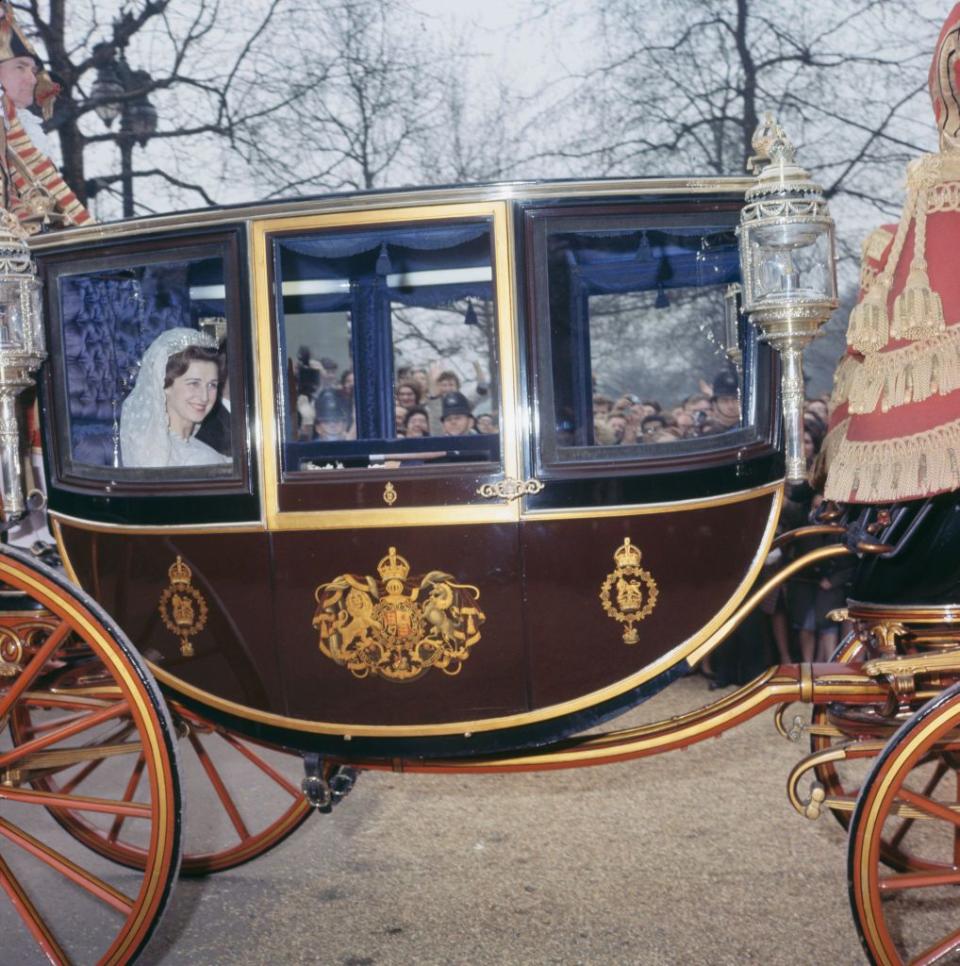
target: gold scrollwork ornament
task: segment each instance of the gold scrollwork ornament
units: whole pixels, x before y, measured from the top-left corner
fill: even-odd
[[[19,635],[12,629],[5,627],[0,627],[0,677],[13,677],[18,675],[22,669],[22,663],[24,655],[24,645]]]
[[[507,477],[494,483],[484,483],[476,491],[479,496],[486,498],[491,498],[495,497],[509,501],[515,500],[526,495],[536,495],[544,489],[544,483],[534,478],[525,481]]]
[[[312,623],[319,634],[319,651],[360,679],[372,675],[396,682],[412,681],[434,667],[451,676],[459,673],[473,646],[480,640],[480,628],[486,617],[477,605],[480,591],[475,586],[458,583],[452,575],[434,569],[420,578],[408,578],[410,565],[392,546],[376,567],[380,578],[344,574],[318,586],[314,594],[318,605]]]
[[[650,614],[656,605],[659,593],[656,582],[650,572],[640,567],[642,556],[641,551],[626,537],[624,543],[613,553],[616,569],[607,575],[601,587],[599,596],[603,610],[608,616],[625,625],[623,640],[625,644],[633,645],[639,642],[639,636],[634,624],[642,620]]]
[[[178,554],[175,562],[168,570],[170,584],[161,595],[158,606],[161,618],[166,628],[180,639],[181,654],[185,657],[192,657],[195,652],[190,638],[198,634],[206,624],[208,613],[208,606],[205,599],[199,590],[192,585],[192,572]]]

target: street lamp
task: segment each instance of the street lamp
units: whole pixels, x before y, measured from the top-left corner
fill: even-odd
[[[119,116],[120,123],[117,140],[121,155],[121,179],[124,217],[132,217],[134,213],[132,156],[135,142],[143,148],[156,131],[158,119],[157,112],[146,93],[152,82],[152,76],[146,71],[130,69],[124,53],[124,43],[100,43],[94,48],[93,59],[98,73],[91,90],[91,98],[97,102],[95,112],[109,129]],[[118,25],[114,24],[114,35],[118,35]]]
[[[27,511],[23,493],[16,397],[33,382],[32,377],[46,357],[46,352],[40,300],[41,287],[26,240],[26,236],[18,219],[8,211],[0,209],[0,491],[3,518],[7,523],[18,519]]]
[[[754,186],[747,190],[739,225],[741,271],[743,283],[743,309],[760,331],[760,337],[781,354],[781,388],[786,450],[786,476],[789,483],[806,480],[803,415],[804,395],[802,353],[837,306],[834,227],[820,186],[812,181],[807,171],[794,164],[795,148],[769,113],[755,131],[752,144],[757,154],[748,164],[753,172],[761,167]]]

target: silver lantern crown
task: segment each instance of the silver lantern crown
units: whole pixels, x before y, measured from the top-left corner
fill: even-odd
[[[786,455],[786,475],[789,482],[799,482],[807,478],[803,439],[804,380],[802,366],[802,353],[837,307],[834,227],[820,186],[812,181],[808,173],[794,163],[795,149],[778,123],[768,113],[755,132],[752,143],[757,155],[747,164],[751,171],[759,171],[754,185],[747,191],[739,225],[741,270],[743,283],[743,309],[760,331],[760,336],[781,354],[781,385]]]
[[[46,358],[41,306],[41,287],[20,221],[8,211],[0,208],[0,491],[4,521],[17,520],[26,510],[23,493],[16,397],[33,382],[33,375]]]

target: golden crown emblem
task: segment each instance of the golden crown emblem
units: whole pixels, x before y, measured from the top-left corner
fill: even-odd
[[[190,585],[192,577],[192,572],[188,565],[182,562],[182,558],[178,555],[175,562],[168,570],[168,575],[173,585]]]
[[[617,568],[633,567],[637,567],[641,564],[642,553],[636,546],[631,544],[630,538],[626,537],[623,544],[614,552],[614,557]]]
[[[401,556],[397,554],[395,547],[390,547],[387,556],[381,559],[377,567],[378,572],[384,582],[391,580],[397,580],[404,581],[409,573],[410,567],[409,563]]]
[[[170,584],[161,594],[158,605],[160,615],[165,627],[180,639],[181,653],[184,657],[194,656],[194,648],[189,638],[198,634],[206,625],[208,613],[208,605],[202,593],[191,584],[192,572],[179,555],[168,569]]]

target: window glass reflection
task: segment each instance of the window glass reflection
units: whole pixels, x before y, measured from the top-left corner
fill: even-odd
[[[281,342],[286,359],[285,469],[306,471],[377,466],[420,466],[443,462],[499,460],[496,330],[489,222],[373,228],[364,231],[320,232],[278,240],[278,265],[282,281]]]
[[[731,226],[709,228],[681,225],[644,229],[585,230],[550,234],[548,244],[553,402],[557,455],[579,458],[601,449],[608,456],[612,447],[629,447],[631,458],[642,458],[654,444],[682,448],[716,445],[714,439],[745,428],[744,384],[741,370],[743,326],[727,331],[725,296],[728,286],[739,279],[739,266],[736,239]]]

